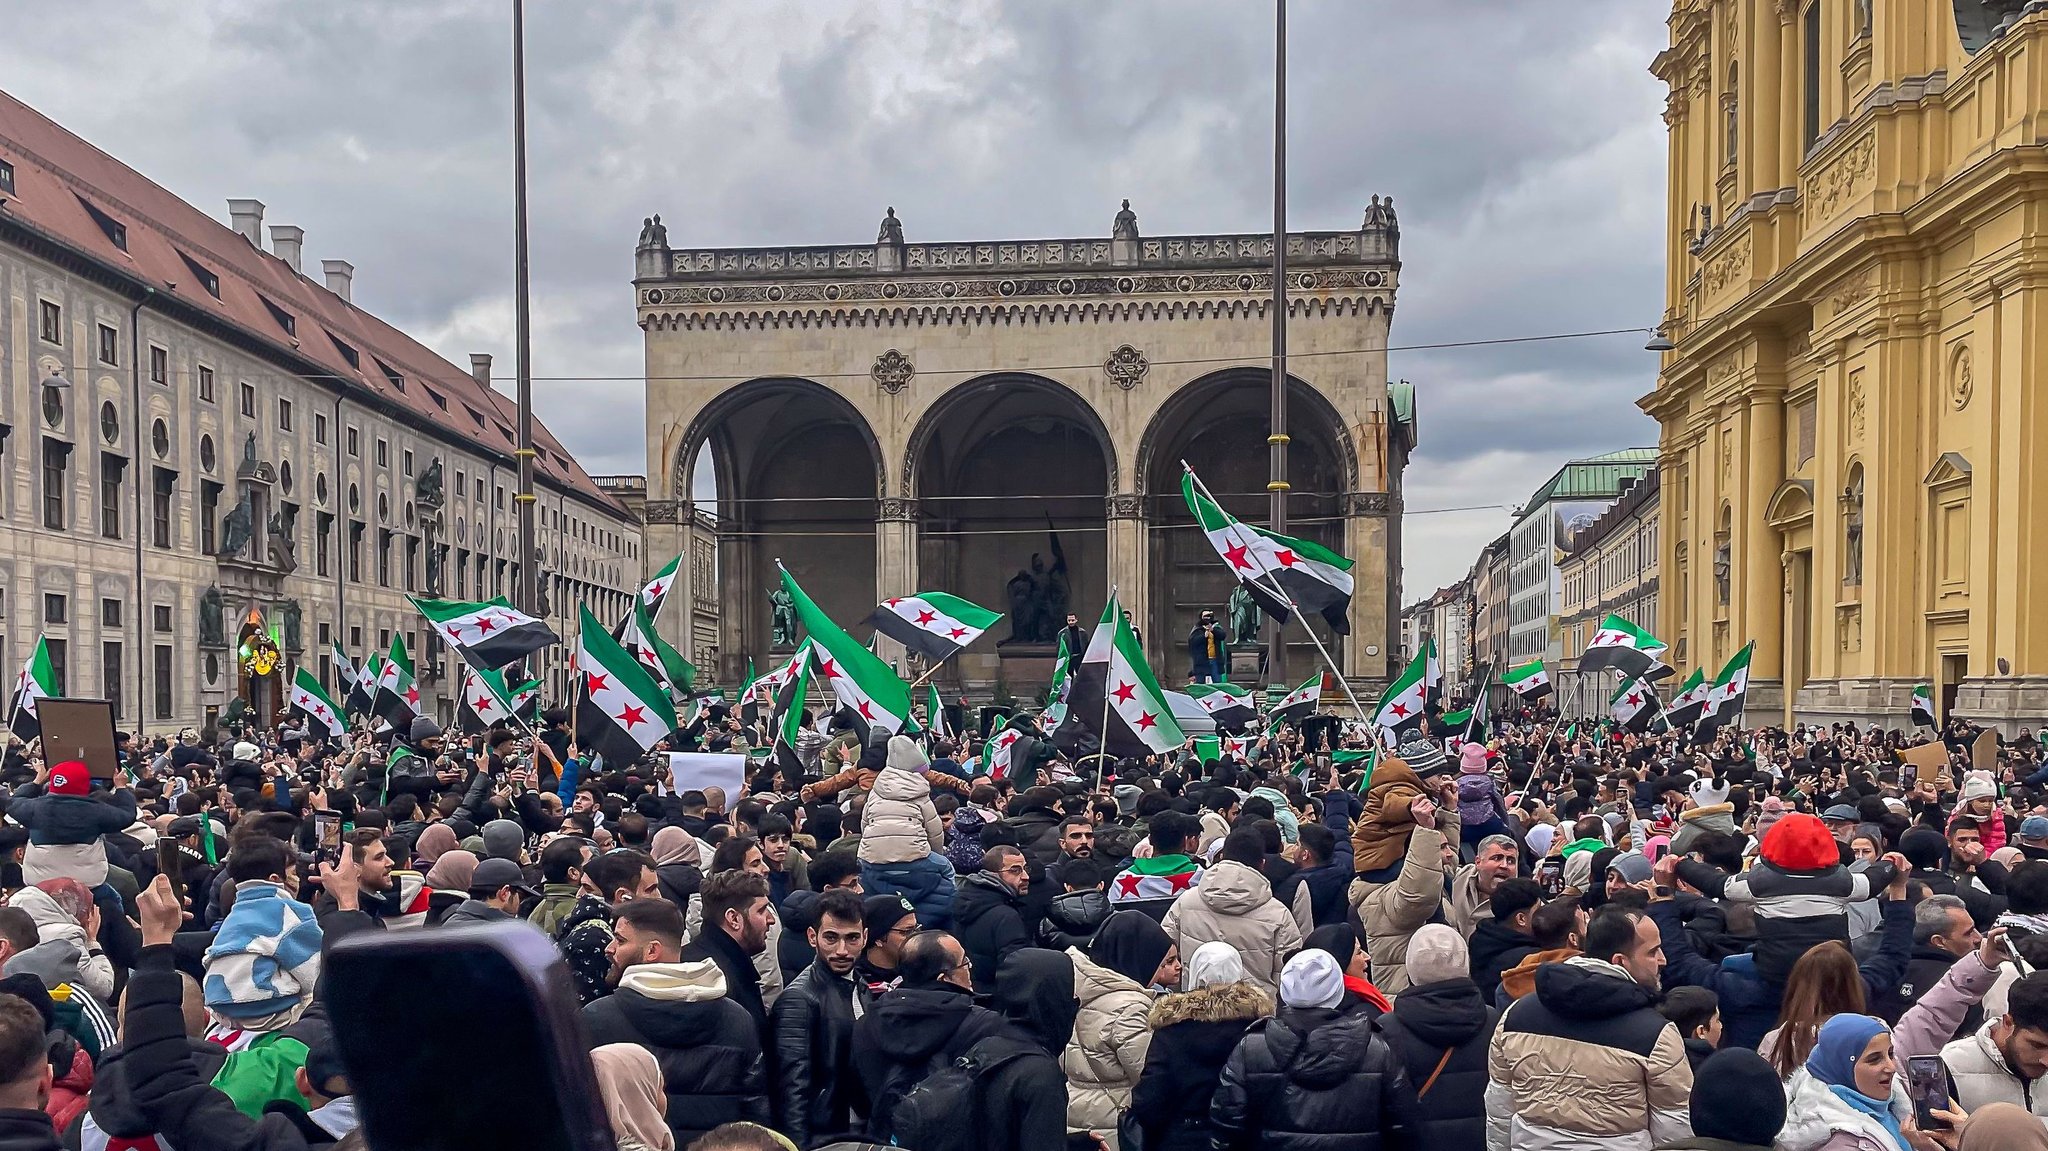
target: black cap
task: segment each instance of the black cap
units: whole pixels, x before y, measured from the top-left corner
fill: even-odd
[[[496,857],[481,860],[473,871],[470,887],[472,891],[479,891],[491,894],[504,887],[511,887],[525,894],[538,897],[542,894],[528,882],[521,868],[512,860]]]
[[[1786,1100],[1774,1069],[1752,1049],[1731,1048],[1718,1051],[1702,1063],[1695,1077],[1690,1099],[1691,1126],[1696,1137],[1746,1145],[1771,1146],[1786,1121]]]
[[[915,907],[903,896],[892,894],[883,894],[867,897],[863,902],[864,925],[870,944],[883,934],[892,929],[904,919],[915,915]]]

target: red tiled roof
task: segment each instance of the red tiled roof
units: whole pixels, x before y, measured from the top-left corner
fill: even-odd
[[[0,90],[0,156],[15,167],[14,191],[0,213],[28,224],[89,260],[152,284],[286,355],[314,362],[359,395],[366,391],[447,431],[451,440],[474,440],[484,453],[509,458],[516,445],[516,404],[399,330],[292,270],[288,264],[7,93]],[[630,518],[621,505],[603,492],[536,418],[536,475],[622,518]],[[88,210],[87,204],[126,227],[126,250],[117,247]],[[218,299],[198,280],[193,263],[219,277]],[[468,405],[484,415],[483,428],[458,415],[457,403]],[[403,391],[392,384],[378,361],[397,371],[407,383]],[[422,385],[430,385],[451,402],[444,413]],[[294,332],[287,333],[272,310],[292,316]],[[352,365],[337,340],[358,353]]]

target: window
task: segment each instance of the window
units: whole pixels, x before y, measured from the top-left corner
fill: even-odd
[[[404,585],[407,591],[417,590],[419,550],[420,542],[417,538],[408,536],[405,542],[404,569]]]
[[[334,518],[333,513],[319,513],[316,518],[316,574],[324,578],[330,574],[330,556]]]
[[[439,410],[444,412],[448,410],[448,403],[446,398],[441,393],[430,387],[425,389],[429,397]]]
[[[49,661],[57,695],[62,696],[68,694],[68,644],[67,640],[45,637],[44,642]]]
[[[0,161],[0,192],[11,195],[15,194],[15,171],[13,165],[5,161]]]
[[[281,431],[293,431],[293,408],[292,403],[289,399],[282,398],[278,399],[278,426]]]
[[[360,458],[359,431],[356,427],[347,427],[346,432],[346,453],[353,458]]]
[[[121,533],[120,505],[127,461],[123,458],[109,453],[102,453],[100,475],[100,533],[103,538],[118,539]]]
[[[200,506],[199,519],[201,552],[211,556],[217,551],[218,513],[219,502],[223,489],[221,484],[203,480],[200,485]]]
[[[60,305],[46,300],[40,301],[39,316],[39,329],[42,340],[51,344],[62,345],[62,309]]]
[[[379,360],[378,365],[387,380],[395,389],[401,393],[405,392],[405,382],[403,376],[389,365]]]
[[[188,268],[195,276],[208,293],[216,299],[220,299],[220,287],[218,275],[181,251],[180,255]]]
[[[267,298],[260,297],[262,301],[276,323],[288,334],[295,335],[295,318],[289,313]]]
[[[325,445],[328,441],[328,431],[327,418],[325,414],[316,412],[314,416],[314,435],[316,444]]]
[[[254,418],[256,411],[256,390],[253,384],[244,381],[240,385],[240,412],[243,417]]]
[[[197,370],[197,385],[198,397],[202,402],[214,403],[216,398],[215,385],[215,377],[213,369],[202,365]]]
[[[45,624],[64,624],[68,622],[68,601],[65,595],[58,593],[45,593],[43,597],[43,619]]]
[[[403,450],[402,455],[402,472],[404,476],[411,477],[414,473],[414,453],[410,450]]]
[[[359,522],[352,522],[349,527],[348,548],[348,580],[359,583],[362,579],[362,545],[365,525]]]
[[[168,605],[154,605],[152,609],[152,626],[155,631],[168,633],[173,630],[173,617],[172,608]]]
[[[122,644],[116,641],[107,641],[102,643],[102,697],[111,703],[114,716],[118,719],[122,714]]]
[[[98,357],[101,364],[118,365],[119,335],[118,330],[101,323],[97,326],[98,344]]]
[[[166,468],[153,468],[153,490],[152,539],[155,547],[167,549],[173,546],[172,523],[172,513],[175,491],[176,473]]]
[[[358,352],[350,345],[335,336],[332,332],[328,332],[329,337],[336,348],[351,367],[360,370],[360,357]]]
[[[1802,24],[1802,43],[1804,68],[1802,102],[1802,150],[1810,149],[1819,136],[1821,113],[1821,40],[1822,32],[1820,0],[1813,0],[1806,8]]]
[[[72,445],[46,438],[43,442],[43,521],[45,527],[54,530],[65,530],[67,526],[65,495],[68,482],[68,460]]]
[[[351,626],[349,629],[349,647],[352,649],[360,649],[362,642],[362,629],[358,626]]]
[[[101,605],[101,623],[103,628],[110,629],[120,629],[123,625],[122,601],[115,598],[102,598]]]
[[[497,485],[495,493],[495,501],[497,509],[503,510],[505,506],[505,488],[501,485]]]
[[[378,583],[384,587],[390,587],[392,582],[392,554],[393,532],[387,529],[380,530],[378,549]]]
[[[158,720],[170,720],[174,714],[173,691],[173,648],[168,645],[155,645],[154,650],[154,717]]]
[[[374,465],[380,467],[388,467],[389,461],[388,441],[381,437],[376,440],[375,446]]]
[[[167,349],[152,345],[150,349],[149,375],[152,382],[159,385],[164,385],[168,383],[168,354]]]
[[[79,203],[116,248],[123,251],[127,251],[127,233],[125,225],[94,205],[80,198]]]

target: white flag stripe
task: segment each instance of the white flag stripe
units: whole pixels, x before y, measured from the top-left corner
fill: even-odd
[[[1304,573],[1349,595],[1354,591],[1354,581],[1350,571],[1322,563],[1235,523],[1204,532],[1213,546],[1239,578],[1259,579],[1271,573],[1294,571]]]

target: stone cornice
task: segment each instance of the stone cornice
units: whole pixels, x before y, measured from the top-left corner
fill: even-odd
[[[1010,297],[982,290],[988,282],[945,282],[954,294],[931,297],[932,283],[847,284],[836,299],[794,300],[795,288],[774,300],[768,294],[780,285],[696,286],[641,289],[640,325],[647,330],[715,330],[749,328],[801,328],[1018,324],[1151,320],[1257,319],[1269,315],[1271,275],[1247,273],[1222,279],[1250,281],[1227,296],[1196,295],[1192,285],[1186,297],[1122,296],[1094,285],[1066,296],[1019,289]],[[1314,296],[1290,295],[1288,315],[1303,318],[1391,315],[1394,304],[1392,283],[1369,288],[1363,282],[1378,272],[1312,272],[1323,284]],[[908,296],[909,289],[919,289],[923,299]],[[900,289],[892,299],[885,290]]]

